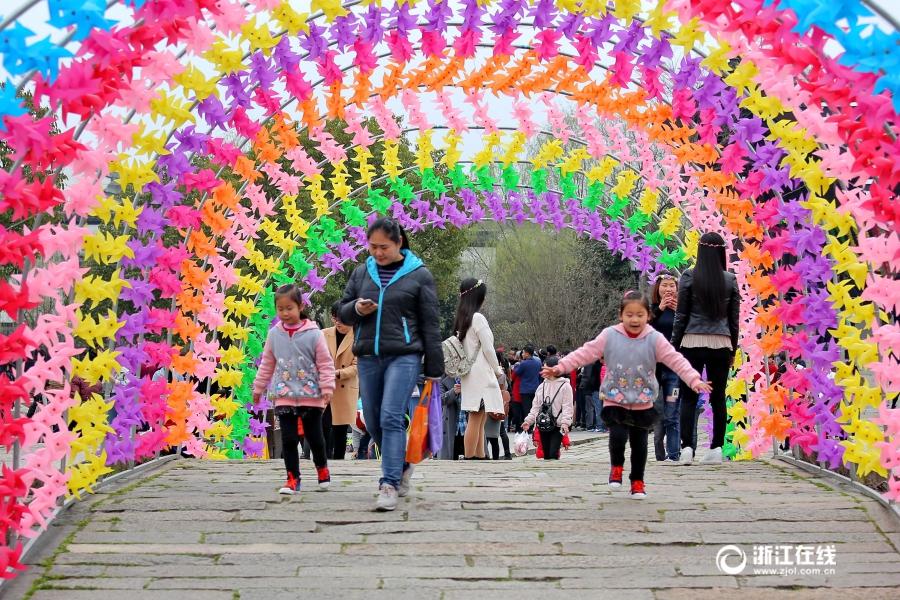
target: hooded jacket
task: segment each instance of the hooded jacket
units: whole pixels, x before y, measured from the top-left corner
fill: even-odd
[[[557,425],[571,427],[574,411],[574,403],[570,378],[564,375],[554,380],[543,380],[537,389],[530,413],[525,417],[524,422],[530,426],[534,425],[537,416],[545,400],[552,400],[552,414],[557,417]]]
[[[355,340],[352,352],[358,357],[366,356],[424,354],[424,375],[429,378],[440,378],[444,371],[444,361],[440,328],[438,298],[434,278],[420,259],[408,250],[400,250],[405,258],[403,264],[386,286],[382,288],[378,271],[378,265],[373,257],[368,258],[365,265],[356,268],[351,275],[340,302],[338,313],[340,321],[354,327]],[[360,315],[355,308],[358,298],[370,299],[378,304],[377,310],[369,315]]]
[[[335,372],[334,363],[324,336],[315,322],[307,319],[291,337],[281,322],[277,323],[267,337],[260,365],[253,386],[254,392],[262,393],[275,378],[271,393],[276,406],[304,406],[325,408],[324,395],[333,395],[335,387]]]
[[[604,329],[596,339],[589,342],[560,361],[559,366],[567,371],[604,357],[607,369],[600,384],[604,406],[618,406],[631,410],[647,409],[652,407],[658,388],[654,373],[657,362],[665,364],[693,389],[702,380],[701,376],[690,364],[665,338],[648,324],[635,339],[629,337],[624,326],[620,324]],[[649,355],[645,357],[630,349],[641,350],[649,341],[651,345]],[[617,349],[616,355],[606,355],[608,345]],[[615,336],[614,344],[608,343]]]

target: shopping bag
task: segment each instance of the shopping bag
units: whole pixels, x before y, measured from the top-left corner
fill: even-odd
[[[428,445],[432,455],[437,455],[443,444],[443,422],[442,405],[439,386],[431,381],[427,381],[423,394],[423,398],[427,398],[428,404]],[[431,383],[431,393],[428,395],[428,387]]]
[[[516,435],[513,441],[513,452],[518,456],[523,456],[527,454],[530,440],[528,433],[523,431]]]
[[[427,400],[423,400],[416,406],[411,424],[410,424],[405,461],[414,465],[419,463],[428,456],[428,431],[429,427],[428,416],[429,404]],[[429,398],[431,391],[431,382],[427,381],[426,388],[427,396],[424,398]]]

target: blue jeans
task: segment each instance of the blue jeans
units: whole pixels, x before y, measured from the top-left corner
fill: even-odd
[[[603,431],[607,430],[601,419],[602,403],[599,391],[594,391],[592,394],[592,399],[594,411],[594,421],[593,427],[598,430]]]
[[[662,406],[662,420],[656,427],[654,433],[654,441],[657,461],[667,459],[678,460],[680,452],[680,413],[681,401],[680,397],[673,402],[669,402],[665,399],[670,397],[679,386],[680,380],[677,374],[665,368],[661,376],[660,383],[659,396],[656,406]],[[663,446],[663,438],[665,438],[665,442]]]
[[[407,421],[406,417],[413,391],[417,383],[422,356],[418,354],[394,356],[358,356],[359,384],[367,430],[381,452],[383,476],[379,484],[387,484],[397,488],[403,472],[408,466],[405,462]]]

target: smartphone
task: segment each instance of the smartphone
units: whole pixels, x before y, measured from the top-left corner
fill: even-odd
[[[367,299],[363,299],[359,301],[359,303],[365,306],[373,305],[376,304],[373,300]]]

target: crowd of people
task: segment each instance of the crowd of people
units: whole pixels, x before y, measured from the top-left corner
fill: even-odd
[[[725,240],[711,232],[700,237],[696,266],[679,278],[665,272],[656,279],[650,298],[631,290],[621,298],[618,323],[604,329],[598,337],[576,350],[559,352],[554,344],[538,350],[532,345],[507,350],[495,347],[493,333],[482,311],[489,290],[483,280],[463,279],[451,338],[466,360],[447,372],[438,316],[438,298],[434,277],[410,248],[406,233],[395,220],[382,216],[368,227],[369,259],[352,273],[342,297],[332,308],[333,327],[322,331],[308,316],[298,286],[284,285],[274,294],[278,323],[269,333],[254,386],[255,400],[268,389],[279,421],[287,481],[280,491],[288,495],[300,491],[300,440],[316,467],[319,488],[330,486],[329,459],[342,459],[349,426],[353,433],[352,457],[382,461],[376,510],[391,511],[408,492],[415,465],[405,462],[408,424],[428,380],[439,389],[443,418],[443,445],[433,458],[440,460],[512,460],[509,433],[533,435],[540,455],[547,460],[558,460],[571,429],[609,434],[610,489],[622,488],[626,447],[631,446],[631,498],[646,498],[644,475],[651,430],[657,460],[691,464],[697,451],[698,394],[708,392],[713,424],[710,446],[701,462],[721,462],[726,420],[725,385],[737,349],[740,297],[735,276],[727,271]]]

